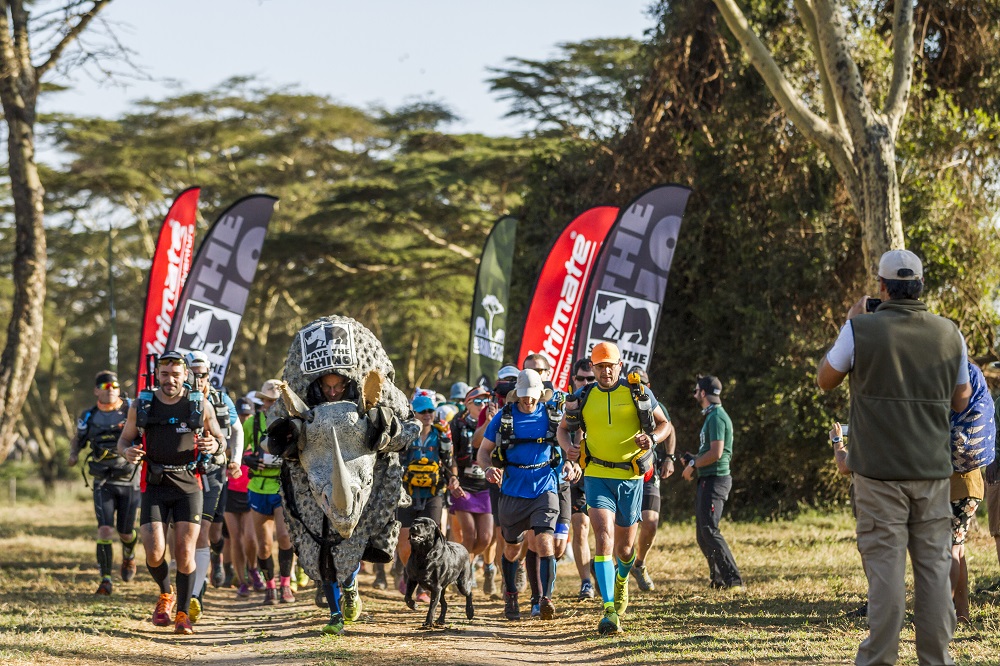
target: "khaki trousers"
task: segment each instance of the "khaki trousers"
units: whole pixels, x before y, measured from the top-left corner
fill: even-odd
[[[897,662],[899,638],[904,619],[906,601],[905,580],[906,553],[909,549],[914,576],[914,622],[918,663],[927,666],[953,665],[948,649],[956,624],[949,577],[951,562],[951,514],[948,479],[928,481],[880,481],[854,474],[857,517],[857,541],[868,583],[868,615],[870,634],[860,645],[855,662],[858,666],[891,665]]]

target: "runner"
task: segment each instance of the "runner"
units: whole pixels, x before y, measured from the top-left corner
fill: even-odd
[[[235,454],[227,469],[228,479],[225,502],[224,518],[229,536],[227,540],[228,554],[226,565],[226,576],[230,581],[234,578],[237,585],[236,595],[241,598],[249,597],[251,585],[258,591],[263,591],[266,587],[257,567],[249,568],[255,561],[257,550],[256,535],[248,501],[249,468],[241,458]],[[238,416],[243,424],[254,415],[254,404],[250,399],[242,398],[237,401]]]
[[[121,398],[117,374],[107,369],[96,374],[94,392],[96,404],[81,414],[77,422],[77,432],[70,444],[69,465],[76,466],[82,448],[91,447],[86,459],[92,480],[95,512],[98,524],[97,543],[97,558],[101,579],[95,594],[108,595],[112,594],[113,541],[116,531],[122,546],[122,562],[120,572],[123,583],[132,580],[136,572],[134,549],[140,538],[134,527],[140,499],[137,465],[131,464],[118,454],[117,443],[127,419],[130,402]]]
[[[156,366],[157,389],[151,392],[143,391],[130,408],[127,421],[118,442],[118,452],[131,464],[143,463],[142,495],[140,514],[140,531],[146,555],[147,568],[160,588],[160,596],[152,617],[154,625],[165,626],[171,623],[170,613],[176,602],[175,633],[193,634],[188,614],[194,583],[195,566],[194,553],[202,512],[202,493],[197,465],[199,454],[212,455],[221,449],[224,441],[218,427],[213,408],[206,398],[186,387],[187,366],[183,355],[175,351],[168,351],[159,357]],[[167,528],[172,519],[174,536],[174,554],[177,563],[176,599],[169,583],[169,566],[164,560]]]
[[[484,565],[483,593],[491,596],[494,591],[494,580],[496,568],[492,561],[494,556],[489,550],[493,536],[494,527],[489,485],[485,478],[485,473],[476,460],[478,449],[471,444],[480,413],[490,400],[490,392],[483,387],[477,386],[468,391],[464,399],[465,408],[462,414],[456,417],[451,424],[451,433],[460,485],[467,497],[460,498],[453,494],[451,511],[458,524],[462,542],[474,562],[477,555],[483,555]]]
[[[207,355],[201,351],[193,351],[186,355],[194,388],[207,397],[212,406],[227,446],[212,458],[202,458],[198,464],[203,490],[203,505],[201,526],[195,552],[196,573],[194,585],[194,596],[191,601],[189,614],[192,624],[200,619],[203,609],[203,598],[210,566],[213,578],[218,577],[217,588],[223,581],[221,558],[223,545],[222,534],[226,498],[227,470],[239,471],[237,466],[229,467],[229,459],[242,454],[243,443],[242,428],[237,426],[238,420],[235,406],[230,397],[214,388],[210,382],[211,366]]]
[[[593,564],[589,541],[590,521],[588,515],[582,477],[572,485],[570,491],[572,542],[572,551],[581,583],[578,599],[582,601],[595,598],[595,590],[593,580]],[[585,358],[577,360],[574,364],[571,379],[573,391],[578,391],[596,379],[591,361]],[[574,437],[580,437],[578,432]]]
[[[559,515],[557,470],[562,460],[555,437],[555,421],[544,404],[551,398],[551,392],[544,388],[540,376],[533,370],[522,370],[503,408],[488,424],[478,454],[478,463],[485,468],[487,481],[500,486],[498,514],[504,541],[501,568],[505,589],[505,616],[510,620],[520,620],[516,574],[525,532],[533,530],[540,569],[540,588],[539,615],[544,620],[553,619],[555,611],[552,599],[555,578],[554,535]]]
[[[638,525],[641,518],[642,478],[653,465],[653,447],[668,436],[672,428],[667,416],[651,392],[638,382],[633,385],[621,376],[623,366],[617,346],[607,341],[595,345],[591,355],[597,383],[583,388],[567,401],[566,415],[558,428],[559,441],[570,460],[579,460],[584,470],[585,493],[596,540],[595,568],[605,612],[597,627],[600,634],[622,632],[621,617],[628,607],[628,577],[635,558],[634,544]],[[573,443],[571,433],[582,428],[584,435],[580,443]],[[666,468],[672,473],[673,464],[670,460]],[[613,558],[617,558],[617,574]]]
[[[262,402],[257,412],[243,424],[246,453],[243,460],[250,469],[250,480],[248,486],[248,499],[257,542],[257,566],[264,577],[265,585],[263,605],[294,602],[295,598],[290,586],[294,552],[284,517],[280,488],[280,475],[281,459],[265,451],[260,444],[267,434],[267,420],[264,412],[278,399],[277,384],[278,380],[270,378],[254,396]],[[280,590],[276,589],[274,565],[272,554],[275,541],[277,541],[280,582]]]

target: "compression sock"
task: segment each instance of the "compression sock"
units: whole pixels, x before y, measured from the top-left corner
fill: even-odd
[[[153,567],[147,562],[147,569],[156,583],[157,583],[160,589],[160,593],[170,593],[169,576],[169,566],[166,561],[162,561],[160,565]]]
[[[626,579],[636,560],[636,553],[634,550],[631,557],[628,561],[617,560],[617,573],[619,579]]]
[[[123,559],[133,559],[135,548],[139,540],[139,535],[136,530],[132,529],[132,538],[128,541],[122,541],[122,553]]]
[[[341,589],[339,583],[335,581],[331,582],[325,582],[322,584],[324,590],[331,616],[341,613],[340,607],[341,599]]]
[[[205,547],[195,549],[195,571],[191,574],[193,577],[193,590],[201,590],[205,583],[210,565],[210,556],[211,558],[210,548]]]
[[[274,567],[273,558],[269,557],[265,559],[258,557],[258,567],[269,587],[273,587]]]
[[[556,561],[554,556],[545,556],[539,558],[539,564],[541,584],[541,596],[551,599],[552,598],[556,576]]]
[[[282,579],[282,584],[286,585],[285,579],[288,579],[291,575],[294,558],[294,550],[291,548],[287,549],[279,549],[278,554],[279,573]]]
[[[614,599],[614,583],[615,571],[611,555],[596,555],[594,559],[595,575],[599,584],[600,591],[602,599],[605,604],[613,603]]]
[[[96,552],[97,560],[102,578],[106,578],[110,579],[113,565],[113,553],[111,540],[100,539],[97,541]]]
[[[195,572],[187,573],[181,573],[179,570],[176,575],[177,599],[177,603],[176,610],[189,613],[190,601],[194,587]]]
[[[526,573],[531,593],[532,599],[537,599],[540,595],[539,557],[536,552],[529,549],[526,555],[525,560]]]
[[[513,594],[517,592],[515,579],[518,566],[518,562],[516,560],[512,562],[508,560],[504,554],[501,559],[501,568],[502,576],[506,592]]]
[[[218,541],[210,543],[211,552],[217,555],[222,554],[225,542],[225,539],[219,539]]]

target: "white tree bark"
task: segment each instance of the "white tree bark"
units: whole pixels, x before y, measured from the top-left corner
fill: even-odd
[[[826,154],[844,183],[861,224],[864,258],[872,276],[876,275],[878,259],[884,251],[904,247],[895,156],[895,144],[899,128],[906,111],[913,70],[913,2],[895,2],[893,36],[893,73],[884,108],[880,113],[874,110],[865,92],[865,83],[851,54],[842,0],[793,0],[815,58],[815,70],[820,83],[824,108],[822,112],[811,109],[780,69],[770,52],[750,25],[736,0],[713,0],[729,28],[791,122]]]

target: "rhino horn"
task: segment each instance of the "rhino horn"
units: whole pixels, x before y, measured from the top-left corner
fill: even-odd
[[[309,409],[305,402],[290,388],[287,382],[279,381],[276,385],[279,395],[290,415],[299,417],[303,417]]]
[[[354,497],[349,486],[351,475],[343,459],[337,434],[333,431],[334,436],[332,450],[333,465],[331,475],[331,500],[334,506],[344,515],[352,515],[353,511]],[[341,535],[346,538],[351,535]]]

